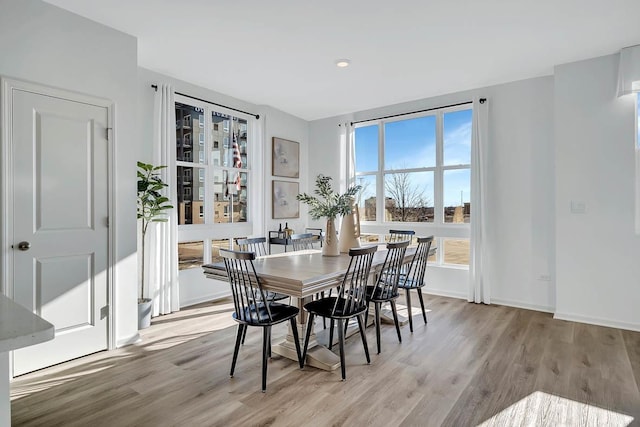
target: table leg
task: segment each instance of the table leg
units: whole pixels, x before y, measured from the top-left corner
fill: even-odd
[[[340,358],[325,347],[319,344],[314,328],[310,335],[306,360],[304,364],[328,371],[337,369],[340,365]],[[285,340],[273,346],[272,352],[287,358],[297,361],[297,355],[292,331],[289,322],[288,331]],[[302,307],[306,303],[311,301],[313,297],[308,297],[302,299],[292,298],[292,303],[300,308],[300,313],[297,319],[298,334],[301,348],[303,348],[307,325],[308,315]]]

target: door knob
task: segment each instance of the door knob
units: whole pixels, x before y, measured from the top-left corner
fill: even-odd
[[[26,251],[30,249],[31,245],[30,242],[24,241],[23,241],[18,244],[18,249],[22,251]]]

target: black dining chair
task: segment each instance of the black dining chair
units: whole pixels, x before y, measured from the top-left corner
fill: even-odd
[[[253,252],[257,258],[258,257],[269,255],[266,249],[266,237],[259,237],[257,238],[240,238],[236,239],[236,243],[237,243],[241,251],[248,252]],[[272,301],[277,301],[287,299],[291,296],[280,293],[269,291],[267,291],[267,300]]]
[[[346,371],[344,349],[344,322],[354,317],[358,319],[358,324],[367,362],[370,363],[370,359],[366,337],[364,329],[365,325],[363,317],[367,309],[366,291],[367,283],[374,254],[377,249],[377,245],[363,248],[350,249],[349,254],[351,258],[347,271],[338,289],[337,295],[315,300],[304,305],[304,309],[309,313],[308,323],[303,353],[303,360],[305,359],[313,323],[314,316],[319,316],[330,319],[337,321],[340,353],[342,381],[346,380]]]
[[[226,271],[231,288],[235,311],[231,317],[239,324],[235,344],[230,374],[233,378],[241,341],[248,326],[259,327],[263,328],[262,369],[262,392],[266,392],[267,360],[271,352],[271,330],[272,326],[286,321],[290,321],[300,367],[302,369],[304,365],[301,353],[296,323],[296,317],[299,313],[299,308],[284,304],[276,303],[267,299],[266,294],[256,273],[253,263],[256,254],[250,252],[236,251],[220,249],[220,255],[224,261]]]
[[[240,238],[236,239],[236,242],[239,247],[240,251],[250,252],[254,252],[257,257],[264,256],[268,255],[266,244],[266,237],[257,237],[255,238]]]
[[[256,238],[237,238],[236,241],[240,251],[249,252],[253,252],[257,258],[258,257],[269,255],[266,249],[266,237],[258,237]],[[271,291],[266,291],[266,299],[269,301],[279,301],[287,299],[291,296],[280,293]],[[242,343],[244,346],[246,335],[246,328],[242,338]]]
[[[399,341],[402,342],[395,301],[399,297],[398,289],[398,285],[402,272],[402,267],[405,255],[406,249],[409,245],[409,240],[387,244],[387,254],[382,268],[375,285],[367,286],[367,303],[374,303],[377,347],[378,355],[381,351],[380,326],[380,311],[383,303],[390,303],[392,310],[395,325]],[[365,317],[365,324],[368,317],[368,308]]]
[[[406,294],[407,306],[410,327],[410,331],[413,332],[413,325],[411,309],[411,303],[410,290],[416,290],[418,294],[425,324],[427,323],[426,313],[421,288],[425,286],[425,274],[430,250],[433,240],[433,236],[427,237],[418,237],[418,246],[412,259],[406,270],[400,277],[398,285],[398,289],[404,289]]]
[[[408,240],[410,242],[411,242],[414,235],[415,235],[415,231],[411,230],[395,230],[391,229],[390,231],[389,229],[389,238],[388,242],[396,242]]]
[[[310,249],[314,249],[313,244],[316,240],[312,233],[302,233],[298,234],[294,234],[290,236],[290,241],[293,247],[294,251],[306,250]]]
[[[294,234],[290,236],[290,241],[292,245],[294,251],[299,251],[303,250],[314,249],[313,243],[319,240],[311,233],[300,233],[298,234]],[[316,300],[325,296],[325,292],[321,291],[315,295]],[[326,321],[324,318],[323,321],[324,329],[326,329]]]

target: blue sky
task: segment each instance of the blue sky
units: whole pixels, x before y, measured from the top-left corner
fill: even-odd
[[[426,116],[418,118],[387,123],[385,125],[385,169],[397,169],[431,167],[436,165],[436,116]],[[463,110],[444,114],[443,132],[444,144],[443,162],[445,166],[470,164],[471,130],[472,110]],[[378,125],[355,128],[356,157],[356,172],[369,172],[376,171],[378,167]],[[470,175],[468,169],[444,171],[444,206],[458,206],[461,201],[470,202]],[[433,206],[433,172],[428,172],[411,174],[410,180],[424,188],[426,196],[431,200]],[[362,199],[375,195],[375,177],[364,177],[361,183],[370,182]]]

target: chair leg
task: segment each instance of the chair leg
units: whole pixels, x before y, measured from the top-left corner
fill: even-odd
[[[427,319],[426,312],[424,304],[423,297],[421,290],[421,288],[417,288],[417,292],[419,297],[419,300],[421,305],[424,322],[426,325],[427,323]]]
[[[376,302],[375,304],[374,302],[375,312],[375,319],[376,335],[377,349],[377,353],[380,354],[381,350],[380,328],[380,313],[381,303]]]
[[[346,336],[348,328],[349,322],[350,319],[345,319],[344,322],[344,332],[345,336]]]
[[[407,304],[408,315],[410,327],[410,331],[413,332],[413,326],[411,308],[411,304],[410,289],[405,289]]]
[[[246,331],[247,325],[243,324],[239,323],[241,324],[238,324],[237,336],[234,348],[234,351],[230,373],[230,377],[233,377],[239,349],[243,334]]]
[[[271,326],[267,326],[263,328],[263,336],[262,369],[262,393],[266,392],[267,365],[268,361],[268,350],[270,338]]]
[[[359,316],[357,316],[359,327],[360,332],[366,357],[368,365],[369,363],[370,365],[370,357],[368,349],[368,345],[366,337],[365,330],[366,324],[363,324],[362,318]]]
[[[331,319],[330,322],[329,342],[328,350],[332,350],[333,340],[333,333],[335,324],[334,323],[334,319]]]
[[[268,347],[267,346],[268,352],[268,358],[270,358],[272,357],[271,346],[271,327],[269,327],[269,334],[267,343]]]
[[[302,369],[304,366],[304,360],[302,357],[300,346],[299,338],[298,334],[296,321],[295,317],[290,318],[290,322],[295,343],[296,347],[296,350],[300,367]]]
[[[308,320],[306,333],[304,345],[304,348],[302,356],[303,361],[305,361],[308,348],[308,345],[311,332],[313,325],[314,314],[310,312]]]
[[[344,340],[343,319],[338,319],[338,333],[339,341],[340,355],[341,367],[342,381],[346,381],[346,370],[344,352]]]
[[[244,345],[247,331],[248,328],[245,327],[243,333],[242,337],[241,344]]]
[[[368,322],[368,318],[370,306],[370,302],[367,302],[367,309],[365,313],[365,326],[366,326]]]
[[[391,300],[390,302],[392,309],[393,316],[396,329],[400,344],[402,341],[401,332],[400,330],[397,312],[396,303],[395,305],[395,300]]]
[[[327,327],[326,323],[326,319],[324,316],[323,319],[323,327],[326,331]],[[325,298],[325,292],[323,291],[320,292],[320,297],[323,298]]]

